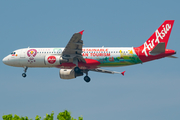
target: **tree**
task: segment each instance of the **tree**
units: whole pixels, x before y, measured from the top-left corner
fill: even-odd
[[[71,117],[71,113],[66,110],[64,112],[60,112],[57,116],[57,120],[77,120],[77,119],[73,119],[75,118]],[[15,114],[14,116],[11,114],[7,115],[4,115],[2,116],[3,120],[31,120],[33,119],[28,119],[28,117],[27,116],[23,117],[19,117],[19,116]],[[50,113],[52,114],[46,114],[46,115],[43,120],[53,120],[54,116],[54,112]],[[35,118],[35,120],[41,120],[41,117],[37,115]],[[78,118],[78,120],[83,120],[83,117],[82,116]]]
[[[73,119],[75,118],[71,117],[71,113],[66,110],[65,111],[58,114],[57,117],[58,120],[77,120],[77,119]],[[83,117],[82,116],[78,118],[78,120],[83,120]]]
[[[15,114],[13,118],[13,115],[11,114],[7,115],[4,115],[2,116],[3,120],[31,120],[33,119],[28,119],[28,117],[27,116],[23,117],[19,117],[19,116]]]
[[[46,117],[42,120],[53,120],[54,112],[52,112],[51,115],[47,114],[46,113]],[[40,120],[40,119],[39,118],[39,120]]]

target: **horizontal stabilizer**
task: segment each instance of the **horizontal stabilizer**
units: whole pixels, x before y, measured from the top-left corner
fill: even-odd
[[[91,71],[99,72],[104,73],[117,74],[122,74],[124,76],[125,71],[121,72],[111,71],[98,68],[94,69],[91,69]]]
[[[153,50],[149,52],[151,55],[155,55],[165,52],[165,44],[166,43],[162,42],[158,44],[157,44]]]
[[[166,57],[173,58],[177,58],[179,57],[173,56],[168,56]]]

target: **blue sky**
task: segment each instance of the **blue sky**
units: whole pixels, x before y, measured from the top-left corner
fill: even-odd
[[[163,22],[168,19],[175,21],[167,48],[176,50],[178,59],[165,58],[145,63],[141,65],[136,65],[124,67],[110,68],[104,68],[116,71],[126,71],[125,76],[90,72],[91,82],[85,83],[82,76],[71,80],[63,80],[59,78],[59,69],[53,68],[32,68],[28,69],[27,76],[24,80],[21,75],[24,69],[7,66],[0,62],[0,93],[1,97],[0,104],[0,117],[4,114],[17,114],[21,116],[27,116],[34,119],[36,115],[44,116],[47,113],[55,112],[55,116],[66,109],[72,112],[72,116],[76,117],[83,115],[84,120],[108,120],[112,119],[127,120],[161,120],[180,119],[180,75],[179,52],[180,38],[179,33],[180,31],[179,0],[156,0],[146,1],[142,0],[132,1],[123,1],[115,0],[111,1],[105,0],[93,0],[89,1],[79,0],[66,1],[58,0],[51,1],[47,0],[30,1],[16,0],[17,1],[9,0],[0,0],[0,42],[1,60],[12,51],[20,48],[33,47],[64,47],[75,32],[85,30],[82,38],[86,47],[99,47],[103,46],[108,47],[136,47],[142,45]]]

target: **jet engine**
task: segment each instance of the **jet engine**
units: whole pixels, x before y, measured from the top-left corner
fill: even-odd
[[[60,69],[59,74],[61,79],[72,79],[77,77],[78,76],[83,76],[83,72],[81,71],[77,73],[73,70],[75,69]]]

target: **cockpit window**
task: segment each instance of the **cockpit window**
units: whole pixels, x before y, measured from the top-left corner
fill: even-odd
[[[16,52],[12,52],[11,54],[16,54]]]

